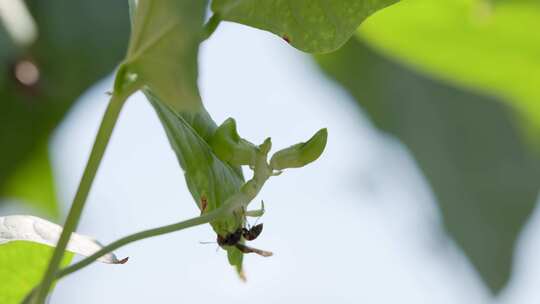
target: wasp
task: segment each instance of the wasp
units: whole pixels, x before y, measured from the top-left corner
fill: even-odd
[[[218,245],[222,247],[227,246],[234,246],[238,249],[243,253],[255,253],[259,255],[267,257],[274,254],[271,252],[262,250],[255,248],[250,247],[244,244],[240,243],[242,237],[246,240],[251,241],[257,238],[261,233],[263,229],[263,225],[262,223],[249,228],[249,229],[244,227],[240,228],[233,233],[229,234],[224,237],[218,234],[217,239]]]

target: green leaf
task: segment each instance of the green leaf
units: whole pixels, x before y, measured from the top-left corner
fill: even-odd
[[[133,28],[127,56],[119,71],[119,77],[114,89],[118,90],[129,81],[136,80],[151,88],[154,93],[176,111],[195,110],[202,105],[197,88],[197,62],[198,48],[202,35],[204,14],[208,1],[176,0],[163,0],[159,1],[145,0],[140,0],[137,5],[133,22]]]
[[[270,165],[274,170],[282,170],[288,168],[300,168],[318,159],[324,150],[327,142],[327,129],[321,129],[306,142],[297,144],[281,150],[275,153],[271,158]]]
[[[50,257],[62,231],[62,227],[56,224],[41,218],[29,215],[11,215],[9,216],[0,216],[0,266],[0,277],[3,281],[0,285],[0,303],[20,303],[27,293],[40,282],[43,275],[43,271],[47,268]],[[67,247],[67,252],[62,261],[61,265],[67,265],[71,259],[73,253],[88,257],[104,247],[92,237],[73,232]],[[127,258],[119,260],[114,253],[110,252],[102,256],[97,260],[108,264],[123,264],[127,262]]]
[[[217,127],[214,122],[202,106],[197,112],[185,112],[180,114],[176,113],[149,91],[145,91],[147,96],[157,113],[167,134],[170,143],[184,172],[187,185],[201,212],[208,212],[220,207],[230,197],[238,192],[244,183],[244,179],[239,167],[233,166],[217,157],[212,150],[209,141]],[[213,228],[216,233],[223,236],[233,233],[239,228],[243,227],[245,216],[235,213],[227,217],[221,218],[211,223]],[[235,254],[236,248],[228,247],[229,255],[236,258],[229,261],[241,271],[242,258]]]
[[[22,241],[18,241],[0,245],[0,279],[2,283],[0,286],[0,303],[7,304],[16,304],[21,302],[29,291],[40,282],[54,248],[40,244]],[[70,253],[66,253],[63,259],[62,266],[68,265],[73,255]]]
[[[56,194],[52,170],[46,145],[33,154],[31,159],[22,164],[11,176],[7,178],[6,182],[0,192],[5,198],[11,198],[28,204],[50,217],[56,218],[59,216],[59,212],[56,200]]]
[[[293,46],[303,51],[312,53],[329,52],[335,50],[345,43],[353,34],[362,21],[375,12],[394,3],[399,0],[344,0],[338,1],[316,0],[296,0],[292,1],[286,0],[212,0],[212,10],[222,19],[243,24],[271,32],[281,37]]]
[[[369,19],[360,30],[360,36],[385,53],[399,59],[424,72],[450,82],[500,97],[531,119],[537,128],[540,127],[540,62],[540,14],[540,2],[525,0],[499,1],[477,0],[408,0],[398,4]]]
[[[91,85],[112,71],[125,53],[129,26],[126,3],[121,1],[98,0],[94,1],[25,1],[38,26],[39,35],[36,42],[25,49],[16,46],[0,25],[0,148],[0,203],[7,197],[22,201],[31,200],[32,206],[37,206],[50,216],[57,214],[52,176],[46,147],[51,135],[77,98]],[[0,304],[19,303],[22,296],[41,279],[52,250],[46,246],[20,242],[0,245]],[[25,85],[15,78],[14,68],[24,60],[29,61],[39,70],[39,81],[32,85]]]
[[[237,166],[246,165],[254,166],[256,161],[256,156],[258,149],[256,146],[240,137],[237,132],[235,119],[229,118],[222,123],[216,130],[210,140],[210,144],[214,153],[221,159]]]
[[[0,244],[18,241],[28,241],[55,247],[62,232],[62,227],[45,219],[30,215],[9,215],[7,216],[0,216]],[[90,256],[103,248],[103,246],[91,236],[75,233],[72,233],[66,249],[67,251],[84,256]],[[113,264],[124,264],[128,259],[119,260],[114,253],[110,252],[98,258],[97,260],[104,263]]]
[[[0,150],[0,201],[7,196],[18,199],[30,199],[33,205],[50,215],[56,214],[54,191],[52,187],[52,174],[46,147],[51,134],[79,95],[100,78],[111,72],[121,59],[127,43],[128,30],[127,5],[123,3],[100,0],[91,2],[67,1],[29,1],[27,4],[39,28],[38,40],[28,49],[23,49],[14,45],[9,36],[0,28],[0,128],[0,147],[6,147]],[[14,68],[25,60],[33,63],[39,69],[39,81],[33,85],[24,85],[15,77]]]
[[[538,193],[540,174],[537,156],[524,141],[514,122],[515,116],[511,108],[492,98],[467,92],[436,82],[383,58],[353,39],[342,49],[331,55],[318,57],[319,62],[325,71],[347,89],[372,119],[376,126],[400,139],[412,153],[432,188],[442,213],[446,230],[463,250],[489,287],[495,292],[504,287],[510,276],[515,243],[522,228],[534,208]]]

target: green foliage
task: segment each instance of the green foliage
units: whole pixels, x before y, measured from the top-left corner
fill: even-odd
[[[151,88],[153,92],[177,111],[197,109],[201,103],[197,88],[197,59],[199,43],[203,34],[203,20],[207,1],[175,0],[154,1],[150,0],[139,0],[137,6],[133,20],[133,28],[127,56],[119,71],[120,82],[115,85],[115,90],[133,78]]]
[[[281,37],[293,46],[303,51],[312,53],[329,52],[335,50],[345,43],[353,34],[362,21],[375,12],[398,1],[399,0],[342,0],[338,1],[310,0],[297,0],[293,1],[283,0],[213,0],[212,5],[213,12],[224,20],[236,22],[271,32]]]
[[[215,132],[210,141],[210,144],[215,154],[221,159],[235,165],[247,165],[254,166],[256,161],[257,147],[239,136],[237,132],[235,119],[229,118],[220,125]]]
[[[196,7],[189,1],[167,1],[163,3],[140,1],[137,6],[133,20],[133,31],[127,58],[120,68],[114,90],[121,90],[125,82],[139,81],[148,88],[145,92],[155,109],[165,129],[172,147],[176,153],[181,166],[184,170],[187,185],[194,199],[202,213],[213,211],[231,200],[237,200],[242,208],[234,210],[229,214],[210,223],[217,235],[225,237],[244,227],[246,214],[245,208],[260,190],[272,172],[267,163],[267,157],[271,144],[269,139],[262,145],[258,147],[241,138],[237,133],[235,120],[231,119],[227,120],[218,128],[204,108],[198,104],[200,100],[197,84],[197,58],[198,44],[204,36],[202,29],[203,6],[199,3]],[[230,263],[241,273],[243,255],[235,246],[226,246]],[[245,184],[240,165],[249,165],[254,171],[254,178]],[[316,157],[322,153],[323,146]]]
[[[0,245],[0,280],[3,282],[0,285],[0,303],[7,304],[11,304],[20,303],[28,292],[37,284],[43,275],[53,249],[48,246],[35,243],[20,241]],[[67,265],[71,259],[72,254],[67,254],[64,258],[62,264]]]
[[[270,163],[270,167],[276,170],[282,170],[288,168],[297,168],[302,167],[316,160],[323,153],[327,140],[327,129],[321,129],[306,142],[297,144],[281,150],[275,153],[272,157]]]
[[[21,202],[29,204],[50,217],[59,217],[59,212],[56,200],[55,186],[52,174],[52,169],[50,164],[48,150],[45,144],[44,146],[33,154],[32,158],[23,163],[7,180],[3,188],[0,192],[6,198],[13,198]]]
[[[258,146],[240,137],[233,118],[218,127],[203,107],[197,85],[197,57],[200,42],[213,32],[221,20],[233,21],[274,33],[298,49],[314,53],[334,51],[345,43],[368,16],[399,1],[395,0],[292,1],[280,0],[213,0],[213,16],[204,30],[203,23],[207,1],[179,0],[138,0],[132,16],[133,27],[126,57],[119,67],[113,92],[114,110],[118,114],[127,96],[137,89],[144,89],[162,123],[185,174],[186,183],[202,214],[228,209],[224,217],[207,217],[217,235],[226,236],[244,227],[246,214],[260,214],[246,209],[268,179],[284,169],[302,167],[316,160],[326,147],[327,131],[322,129],[306,142],[293,145],[274,154],[268,164],[271,139]],[[326,72],[346,87],[368,113],[378,127],[396,136],[411,150],[432,187],[440,205],[447,231],[463,249],[493,291],[499,291],[509,279],[514,244],[521,228],[534,206],[540,173],[537,155],[531,153],[516,128],[512,111],[498,100],[456,90],[413,73],[376,55],[354,39],[342,50],[330,56],[319,57],[319,62]],[[114,1],[32,1],[29,5],[39,27],[39,40],[27,50],[15,46],[0,29],[0,99],[5,100],[0,106],[0,147],[10,147],[0,152],[0,196],[31,202],[52,216],[57,216],[53,179],[46,144],[52,132],[77,96],[118,62],[126,44],[127,29],[126,6]],[[387,54],[438,78],[497,96],[528,116],[540,128],[540,32],[524,32],[524,28],[540,29],[540,3],[530,0],[497,1],[483,0],[407,0],[378,14],[363,26],[358,35]],[[52,250],[45,246],[21,242],[0,245],[0,303],[16,303],[39,281]],[[65,236],[75,228],[117,115],[111,121],[103,120],[107,131],[97,137],[97,150],[85,171],[82,194],[78,194]],[[34,64],[41,74],[37,84],[25,84],[15,78],[14,69],[22,60]],[[229,262],[241,272],[243,252],[231,245],[226,245]],[[245,182],[241,168],[245,164],[253,170],[253,178]],[[51,263],[46,281],[51,283],[57,264]],[[60,241],[57,254],[64,250]]]
[[[210,223],[216,233],[221,237],[225,238],[245,227],[248,205],[258,194],[269,177],[277,174],[268,163],[268,154],[271,148],[271,141],[268,137],[263,144],[256,146],[240,137],[236,130],[236,125],[234,119],[228,119],[218,128],[214,122],[202,106],[198,112],[190,112],[176,113],[149,91],[145,91],[147,96],[154,107],[165,129],[170,143],[178,158],[180,165],[184,170],[187,185],[202,214],[208,213],[224,206],[229,206],[229,212]],[[278,154],[276,164],[286,164],[279,169],[304,166],[319,157],[325,147],[327,134],[325,128],[314,135],[310,142],[294,145],[294,158],[288,156],[284,158],[278,155],[289,155],[289,152]],[[236,267],[237,271],[242,275],[242,267],[243,253],[233,245],[225,245],[230,264]],[[253,172],[253,178],[245,182],[239,165],[249,165]],[[240,244],[244,243],[244,239],[240,239]]]
[[[203,18],[206,1],[159,1],[142,0],[129,2],[133,28],[126,59],[121,64],[117,73],[111,98],[101,123],[89,158],[71,206],[63,229],[48,267],[40,285],[27,301],[42,303],[51,288],[71,234],[76,228],[98,169],[121,110],[129,96],[141,89],[151,89],[177,112],[186,109],[195,110],[200,101],[196,83],[197,77],[197,60],[198,46],[203,36]]]
[[[0,201],[7,197],[28,203],[50,216],[58,215],[52,172],[47,149],[47,143],[53,131],[79,95],[91,85],[111,71],[124,54],[128,36],[127,5],[122,2],[101,0],[88,2],[55,0],[51,1],[27,1],[28,6],[38,26],[39,35],[37,40],[30,48],[24,49],[15,45],[0,27],[0,148]],[[39,282],[50,256],[51,249],[47,246],[19,242],[0,245],[0,303],[18,303],[22,296]],[[24,85],[14,77],[14,66],[23,60],[29,60],[39,69],[40,77],[35,85]],[[70,258],[66,256],[64,263]]]
[[[446,230],[464,251],[492,291],[499,291],[509,279],[516,240],[521,229],[534,207],[538,192],[540,173],[537,155],[532,154],[514,123],[513,111],[506,105],[492,98],[458,90],[428,79],[383,58],[357,41],[351,40],[348,45],[331,55],[317,57],[324,71],[347,89],[380,129],[397,137],[409,148],[432,188],[441,209]]]
[[[540,28],[540,5],[539,1],[519,0],[506,1],[448,0],[435,1],[423,0],[411,0],[402,2],[369,19],[360,29],[359,36],[387,55],[398,59],[428,75],[487,94],[499,97],[497,101],[506,103],[528,118],[528,123],[534,125],[532,141],[536,143],[540,122],[540,32],[532,29]],[[452,203],[443,197],[451,194],[440,194],[441,204],[449,231],[464,249],[492,290],[499,291],[505,284],[510,274],[514,244],[516,238],[534,204],[538,188],[536,160],[528,154],[518,134],[504,137],[501,127],[522,122],[513,117],[499,117],[497,121],[492,120],[489,110],[472,112],[473,106],[462,105],[462,112],[451,119],[462,121],[471,114],[467,125],[479,126],[492,123],[491,129],[485,129],[483,133],[473,133],[465,129],[461,145],[468,145],[469,158],[478,157],[476,162],[464,163],[465,156],[460,157],[461,166],[456,166],[455,173],[446,177],[446,184],[457,183],[469,188],[467,198],[456,197]],[[505,177],[493,171],[506,166]],[[456,96],[455,107],[467,100]],[[465,224],[474,221],[480,222],[474,226]],[[480,148],[480,143],[492,149]],[[487,139],[492,139],[491,145],[486,144]],[[453,175],[461,178],[453,182]],[[460,143],[449,138],[447,142]],[[450,112],[443,116],[449,119]],[[425,153],[419,150],[415,153]]]
[[[360,29],[359,34],[383,52],[401,60],[433,76],[489,94],[495,94],[527,116],[536,127],[540,127],[540,38],[540,9],[540,2],[527,0],[494,1],[484,0],[408,0],[398,4],[369,19]]]
[[[0,198],[17,194],[16,198],[31,199],[33,204],[50,215],[56,214],[52,175],[46,146],[51,134],[78,96],[93,83],[111,71],[121,58],[125,50],[128,30],[126,4],[101,0],[91,2],[49,1],[45,3],[38,0],[27,3],[39,27],[39,38],[29,50],[15,46],[6,33],[0,30],[0,101],[0,148],[0,190]],[[40,80],[34,85],[23,85],[14,76],[14,65],[22,60],[31,60],[40,71]],[[111,15],[103,13],[106,9]]]
[[[185,173],[186,183],[201,212],[207,212],[217,209],[230,197],[239,191],[244,181],[240,168],[231,165],[223,161],[214,154],[208,142],[217,128],[216,124],[202,106],[198,112],[185,112],[181,114],[177,114],[155,96],[147,90],[146,95],[151,102],[159,117],[167,134],[170,143],[178,158],[180,164]],[[241,213],[235,213],[211,223],[216,233],[223,236],[234,232],[243,225],[245,219]],[[232,260],[233,265],[241,269],[241,259]],[[232,247],[228,251],[238,251]]]

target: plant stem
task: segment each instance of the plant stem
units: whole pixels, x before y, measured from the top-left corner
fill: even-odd
[[[201,40],[201,42],[207,39],[212,35],[219,25],[221,21],[221,19],[218,14],[213,14],[206,24],[205,25],[203,31],[203,36]]]
[[[130,21],[131,26],[133,26],[133,21],[135,17],[136,11],[136,0],[128,0],[129,13]]]
[[[56,279],[59,279],[89,265],[100,257],[130,243],[148,238],[157,236],[208,223],[216,219],[228,210],[224,208],[219,208],[201,216],[189,219],[181,222],[143,231],[124,237],[106,246],[97,252],[90,256],[70,266],[60,270],[56,275]]]
[[[61,235],[49,264],[46,272],[37,290],[33,299],[34,303],[43,303],[52,285],[72,232],[76,229],[90,189],[102,159],[113,130],[121,110],[127,98],[135,90],[129,90],[129,92],[115,93],[112,96],[101,123],[90,155],[84,172],[69,212]]]
[[[144,239],[181,230],[195,226],[209,223],[224,215],[230,214],[236,209],[245,207],[245,205],[255,197],[260,190],[262,186],[271,175],[272,170],[268,166],[266,161],[267,151],[258,154],[257,169],[253,178],[244,185],[239,192],[229,198],[221,207],[197,217],[173,224],[168,225],[143,231],[133,234],[118,240],[106,246],[97,252],[82,260],[57,272],[55,278],[59,279],[83,268],[89,265],[100,257],[130,243]],[[269,149],[270,142],[267,140],[264,145]]]
[[[238,192],[232,196],[219,208],[198,217],[192,218],[181,222],[139,232],[120,239],[110,244],[88,257],[72,265],[58,271],[57,270],[69,237],[65,237],[65,242],[61,243],[65,235],[70,235],[75,229],[91,185],[120,111],[126,99],[130,94],[113,96],[105,114],[90,157],[63,231],[46,274],[41,284],[27,295],[23,303],[43,303],[48,291],[54,280],[62,278],[89,265],[100,257],[127,244],[148,238],[177,231],[199,225],[209,223],[224,215],[230,214],[236,209],[245,207],[258,193],[263,185],[272,174],[272,170],[268,165],[266,159],[272,142],[268,139],[260,146],[253,178],[244,184]],[[52,269],[52,275],[48,275]]]
[[[203,215],[180,222],[139,232],[120,239],[102,248],[101,250],[82,260],[57,272],[55,278],[59,279],[65,276],[83,268],[89,265],[100,257],[130,243],[144,239],[161,235],[208,223],[209,223],[226,214],[230,214],[235,210],[243,206],[245,202],[244,196],[239,193],[234,195],[225,202],[223,206]]]
[[[56,273],[54,278],[57,280],[62,278],[91,264],[100,257],[130,243],[144,239],[157,236],[208,223],[216,219],[231,210],[231,204],[228,204],[205,214],[204,215],[173,224],[151,229],[139,232],[120,239],[104,247],[97,252],[74,264],[60,270]],[[26,297],[22,304],[32,303],[32,299],[36,294],[39,288],[34,288]],[[239,204],[236,202],[235,206]]]

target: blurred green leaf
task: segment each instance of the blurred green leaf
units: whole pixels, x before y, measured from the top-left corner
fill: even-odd
[[[177,0],[164,0],[160,1],[146,0],[138,0],[133,21],[133,29],[127,56],[119,72],[120,76],[132,74],[149,87],[163,101],[167,103],[176,111],[193,110],[201,106],[201,102],[197,87],[197,62],[198,48],[202,35],[204,15],[207,5],[207,1]]]
[[[24,169],[29,177],[33,172],[32,185],[18,184],[18,195],[25,188],[32,193],[31,198],[43,197],[43,206],[54,212],[50,205],[52,179],[45,146],[49,139],[50,135],[79,95],[97,80],[113,70],[124,54],[128,30],[127,4],[102,0],[89,2],[54,0],[56,1],[26,1],[29,8],[39,27],[39,36],[37,42],[27,49],[16,48],[4,31],[0,31],[0,147],[7,147],[0,151],[0,189],[5,189],[7,184],[13,185],[18,183],[8,180],[22,176],[19,172]],[[35,85],[24,85],[14,77],[14,66],[23,60],[29,60],[39,69],[40,79]],[[36,169],[30,169],[30,163],[36,164]],[[42,178],[44,183],[35,183]]]
[[[489,287],[495,292],[504,287],[510,276],[514,247],[519,233],[535,205],[538,193],[540,176],[537,155],[530,152],[515,124],[513,111],[503,103],[491,98],[459,90],[429,79],[381,57],[353,38],[345,47],[333,54],[318,57],[318,61],[325,72],[345,87],[380,129],[397,137],[409,148],[432,188],[439,204],[447,232],[462,248]]]
[[[146,95],[154,107],[167,134],[170,143],[177,156],[180,164],[184,171],[187,185],[201,212],[209,212],[222,206],[229,197],[238,192],[244,181],[240,167],[230,165],[216,156],[212,150],[209,142],[218,127],[202,106],[198,112],[185,112],[181,114],[177,114],[147,90]],[[235,232],[239,227],[243,227],[244,216],[236,213],[210,223],[217,234],[224,236]],[[228,246],[229,256],[236,257],[229,262],[240,271],[242,266],[242,254],[238,255],[236,247]]]
[[[243,24],[271,32],[281,37],[293,46],[303,51],[312,53],[329,52],[338,48],[346,42],[353,34],[362,21],[375,12],[400,0],[352,0],[330,1],[297,0],[293,1],[281,0],[212,0],[212,10],[222,19]]]
[[[0,26],[0,148],[0,200],[6,196],[20,200],[30,200],[50,215],[57,213],[51,168],[46,146],[51,134],[80,94],[99,79],[112,71],[125,53],[129,27],[127,3],[120,1],[77,1],[61,0],[41,1],[25,1],[38,26],[38,40],[25,50],[14,45],[4,30]],[[50,248],[34,244],[18,243],[0,246],[0,303],[18,303],[22,295],[39,282],[51,252]],[[15,77],[15,67],[23,61],[30,62],[39,70],[39,79],[36,84],[25,85]]]
[[[51,165],[49,159],[47,145],[42,145],[44,146],[32,155],[32,158],[22,164],[8,179],[0,193],[5,197],[10,198],[30,204],[48,216],[54,218],[58,218],[60,214],[57,206],[55,188]]]
[[[540,2],[533,0],[515,0],[501,1],[479,0],[408,0],[400,3],[370,18],[360,29],[360,35],[382,51],[439,78],[483,92],[497,95],[517,108],[522,114],[526,115],[540,128],[540,30]]]
[[[54,249],[48,246],[30,242],[18,241],[0,245],[0,279],[2,283],[0,286],[0,303],[5,304],[13,304],[20,303],[26,295],[40,280],[48,264],[48,261]],[[67,265],[73,256],[70,252],[65,254],[62,265]]]

